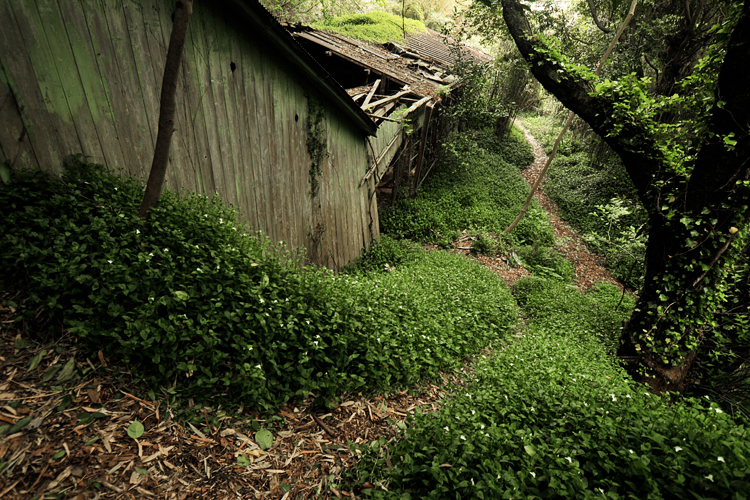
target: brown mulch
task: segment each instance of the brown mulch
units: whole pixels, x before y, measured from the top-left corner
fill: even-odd
[[[271,499],[362,498],[362,492],[347,491],[341,488],[342,473],[356,462],[358,454],[355,446],[383,438],[389,443],[399,437],[398,425],[418,409],[425,413],[438,410],[449,386],[462,383],[470,365],[458,373],[444,375],[440,385],[429,384],[406,391],[372,396],[344,395],[340,403],[330,410],[314,410],[310,401],[279,408],[273,418],[259,419],[256,413],[248,410],[229,416],[219,408],[203,409],[204,422],[193,424],[177,421],[172,408],[156,394],[154,399],[136,396],[138,387],[128,385],[133,376],[126,367],[110,364],[104,354],[88,358],[79,353],[69,335],[43,345],[27,342],[18,330],[9,327],[17,311],[0,305],[0,320],[5,327],[0,332],[0,428],[7,425],[0,433],[0,498],[15,499],[48,498],[105,499],[136,498],[182,499],[266,498]],[[253,425],[264,427],[272,420],[273,445],[264,451],[255,441]],[[144,433],[137,439],[128,436],[128,428],[136,419],[144,425]],[[387,486],[365,483],[364,487],[383,488]]]
[[[364,498],[363,492],[342,489],[342,474],[359,459],[355,446],[383,438],[389,443],[399,438],[399,424],[418,409],[428,413],[439,409],[450,385],[462,383],[464,374],[472,371],[469,363],[460,373],[444,375],[440,385],[430,384],[407,391],[371,396],[345,395],[334,408],[322,412],[312,407],[312,400],[280,408],[272,418],[263,419],[248,409],[229,416],[219,408],[202,409],[203,422],[190,424],[176,420],[173,410],[158,394],[146,398],[132,382],[133,376],[128,369],[111,362],[104,353],[88,358],[77,352],[73,339],[63,332],[53,343],[33,344],[13,324],[17,311],[0,303],[0,497],[14,500],[37,498],[113,499],[130,498],[189,499],[257,498],[286,500],[316,498]],[[585,291],[597,281],[607,281],[621,286],[603,266],[600,258],[589,253],[583,240],[558,216],[556,208],[542,190],[535,196],[550,215],[559,252],[575,264],[575,284]],[[530,273],[510,256],[474,256],[510,285]],[[542,168],[547,157],[532,136],[524,130],[537,158],[522,174],[531,183]],[[269,426],[274,438],[273,445],[264,451],[255,441],[253,428]],[[467,234],[453,243],[457,252],[470,256],[472,239]],[[144,425],[143,435],[136,439],[128,436],[128,428],[136,419]],[[390,453],[385,446],[381,451],[390,463]],[[388,486],[365,483],[364,487],[381,488]]]

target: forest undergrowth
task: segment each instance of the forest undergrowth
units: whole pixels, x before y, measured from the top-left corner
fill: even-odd
[[[77,339],[77,351],[91,359],[112,359],[127,366],[144,401],[159,399],[182,420],[206,435],[217,434],[223,420],[242,411],[251,412],[257,446],[283,437],[284,428],[261,424],[284,407],[307,401],[321,413],[339,407],[345,394],[366,397],[439,381],[444,373],[472,367],[435,412],[412,407],[397,439],[361,437],[348,447],[361,461],[332,479],[318,495],[344,488],[357,495],[378,498],[664,498],[741,498],[748,489],[750,446],[743,423],[710,400],[684,398],[677,403],[649,394],[630,380],[614,355],[622,323],[634,304],[613,285],[601,283],[584,293],[571,283],[570,263],[554,249],[554,234],[544,211],[536,204],[511,236],[499,236],[520,208],[529,188],[520,173],[534,156],[517,130],[500,142],[488,132],[455,134],[445,145],[443,161],[417,197],[382,215],[383,238],[340,275],[300,266],[299,253],[276,246],[238,222],[236,213],[217,199],[166,192],[148,224],[136,216],[142,185],[79,159],[69,162],[61,181],[40,173],[16,172],[0,189],[2,224],[3,309],[15,312],[1,327],[24,341],[54,350],[57,332],[67,331]],[[518,258],[534,276],[520,280],[510,289],[491,270],[454,251],[426,251],[424,243],[453,249],[453,239],[467,231],[478,252]],[[17,440],[34,439],[40,431],[28,418],[1,424],[0,432]],[[237,474],[254,471],[251,458],[232,457]],[[47,389],[58,389],[59,376],[39,377]],[[287,492],[304,485],[303,475],[290,477]],[[22,401],[7,401],[17,414],[27,407]],[[84,374],[87,365],[81,362],[70,369]],[[27,375],[41,366],[31,359]],[[97,426],[93,416],[82,425]]]

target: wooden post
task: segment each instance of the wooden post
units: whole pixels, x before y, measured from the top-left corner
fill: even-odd
[[[180,64],[193,7],[193,0],[176,0],[174,23],[169,42],[160,98],[160,111],[157,138],[152,164],[144,196],[139,212],[139,218],[148,219],[150,209],[158,204],[166,173],[172,136],[175,128],[174,121],[176,106],[175,98]]]
[[[424,158],[424,154],[432,112],[434,104],[428,103],[425,109],[425,115],[422,129],[420,145],[416,168],[411,190],[411,199],[416,197],[419,182],[419,178]]]

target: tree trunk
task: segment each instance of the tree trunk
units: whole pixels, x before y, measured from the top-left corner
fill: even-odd
[[[748,133],[750,114],[750,66],[750,2],[745,3],[729,40],[726,54],[719,74],[715,105],[711,111],[710,130],[703,138],[691,171],[683,176],[675,172],[653,136],[635,120],[617,124],[610,121],[613,104],[596,95],[590,82],[544,54],[544,43],[532,34],[522,6],[518,0],[502,0],[504,18],[520,52],[529,61],[532,72],[545,88],[592,127],[620,157],[649,215],[650,226],[646,260],[646,280],[633,314],[624,330],[621,353],[637,356],[638,362],[633,372],[637,379],[647,383],[655,393],[685,390],[692,364],[705,337],[712,334],[713,312],[722,305],[722,287],[728,250],[739,235],[747,236],[748,207],[750,203],[750,137]],[[623,125],[618,134],[612,135],[615,125]],[[726,146],[735,140],[733,148]]]
[[[157,205],[161,194],[168,164],[171,138],[175,128],[174,119],[176,104],[175,98],[180,65],[182,55],[193,7],[193,0],[177,0],[175,7],[174,21],[169,43],[160,98],[160,111],[157,138],[153,160],[143,200],[139,212],[139,218],[148,219],[150,209]]]

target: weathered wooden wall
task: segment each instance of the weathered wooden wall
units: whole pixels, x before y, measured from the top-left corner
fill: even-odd
[[[363,133],[330,105],[324,107],[330,157],[323,167],[319,195],[311,197],[309,169],[311,163],[306,144],[310,85],[275,53],[259,34],[232,11],[216,7],[217,2],[196,2],[184,55],[177,98],[178,108],[166,186],[174,191],[184,189],[208,195],[218,193],[225,202],[236,205],[253,228],[264,231],[273,241],[284,241],[291,246],[305,246],[312,262],[339,269],[379,235],[373,180],[358,186],[368,167],[367,144]],[[150,166],[157,129],[160,88],[171,26],[172,0],[7,0],[0,3],[0,161],[58,172],[65,156],[81,152],[96,161],[145,180]]]

